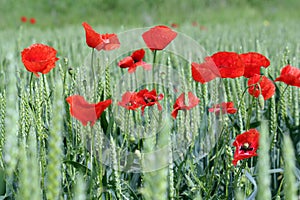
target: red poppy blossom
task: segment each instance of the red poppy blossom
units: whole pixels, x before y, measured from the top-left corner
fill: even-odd
[[[250,78],[249,77],[248,84],[249,88],[248,89],[249,94],[257,98],[258,98],[260,94],[264,97],[264,100],[266,100],[270,98],[274,95],[276,89],[274,84],[271,80],[264,76],[258,75],[257,74]]]
[[[257,156],[257,153],[256,152],[259,146],[259,141],[260,133],[255,129],[251,129],[249,130],[239,135],[238,135],[233,143],[233,147],[234,145],[236,148],[234,155],[234,158],[232,162],[234,166],[236,166],[238,161],[241,160],[256,156]]]
[[[218,69],[213,61],[210,57],[207,57],[205,62],[199,64],[194,62],[191,64],[192,76],[194,80],[203,84],[212,80],[216,78],[217,77],[221,77],[220,73]]]
[[[183,93],[177,98],[174,105],[173,106],[173,110],[171,114],[174,119],[176,118],[179,110],[189,110],[194,107],[198,105],[200,101],[192,92],[188,92],[188,104],[186,104],[185,99],[185,94]]]
[[[144,109],[148,106],[152,106],[156,104],[158,108],[158,110],[162,110],[162,107],[158,101],[163,99],[163,94],[159,94],[159,96],[154,88],[152,91],[148,91],[148,89],[143,89],[136,93],[136,102],[141,106],[142,114],[143,116],[144,112]]]
[[[199,26],[198,22],[197,21],[193,21],[192,24],[192,26],[196,27]]]
[[[208,109],[209,112],[215,112],[217,115],[221,113],[219,112],[222,112],[222,114],[227,114],[225,113],[232,114],[233,114],[237,112],[237,110],[238,109],[234,108],[234,103],[232,102],[222,102],[221,104],[217,104],[213,106],[214,107]]]
[[[180,26],[178,24],[174,23],[172,23],[171,26],[173,28],[178,28]]]
[[[104,50],[112,50],[120,47],[120,43],[118,38],[116,34],[100,34],[94,31],[93,29],[88,23],[84,22],[82,24],[83,28],[84,27],[86,35],[86,42],[88,46],[92,48],[96,48],[99,51],[103,49]]]
[[[155,26],[142,34],[142,36],[148,48],[152,50],[152,51],[157,50],[162,50],[171,42],[176,38],[177,34],[177,33],[168,27],[166,26]]]
[[[300,87],[300,69],[289,65],[288,65],[281,69],[281,71],[280,76],[275,79],[275,82],[278,81],[286,83],[288,85],[299,87]]]
[[[31,24],[35,24],[36,23],[36,19],[35,18],[31,18],[30,21]]]
[[[86,126],[89,121],[92,127],[95,123],[97,119],[99,119],[104,110],[112,103],[112,100],[110,99],[100,102],[93,104],[87,103],[83,96],[77,95],[72,95],[74,96],[70,96],[65,100],[69,103],[70,107],[70,112],[73,117],[80,121],[83,125],[84,126]]]
[[[119,103],[118,101],[118,105],[123,107],[127,109],[128,110],[135,110],[141,106],[136,101],[136,94],[138,93],[134,92],[127,92],[122,95],[122,99]]]
[[[56,57],[56,55],[57,51],[53,48],[49,46],[42,44],[34,44],[29,47],[24,49],[21,53],[22,59],[22,61],[24,65],[27,70],[33,73],[38,77],[39,77],[38,71],[39,72],[43,74],[44,74],[48,73],[51,69],[55,67],[55,62],[60,59]]]
[[[135,51],[134,51],[131,56],[126,57],[119,62],[118,65],[119,67],[124,68],[128,68],[128,72],[131,73],[135,72],[137,67],[140,66],[142,66],[145,70],[149,70],[151,69],[151,65],[141,60],[144,58],[145,53],[144,49],[140,49]]]
[[[24,16],[21,17],[21,22],[26,23],[27,22],[27,18]]]
[[[211,57],[214,62],[216,66],[219,70],[222,78],[236,78],[242,76],[243,76],[245,67],[245,65],[239,54],[238,54],[234,52],[218,52],[214,54]]]
[[[250,52],[246,53],[240,54],[240,56],[242,60],[245,64],[245,68],[244,75],[242,76],[249,78],[255,75],[256,74],[260,74],[260,68],[262,67],[266,68],[270,65],[270,61],[264,55],[254,52]]]

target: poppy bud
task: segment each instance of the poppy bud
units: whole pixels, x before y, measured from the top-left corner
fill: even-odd
[[[263,111],[264,107],[264,98],[262,94],[261,93],[258,97],[259,108],[260,107]]]
[[[69,75],[72,76],[74,72],[73,68],[69,67],[68,70]]]
[[[129,141],[133,143],[134,141],[135,143],[135,137],[131,135],[129,139]]]

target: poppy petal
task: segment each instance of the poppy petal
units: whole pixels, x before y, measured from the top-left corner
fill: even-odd
[[[128,56],[129,57],[126,57],[120,61],[119,60],[118,66],[122,68],[128,68],[134,65],[134,59],[133,61],[132,57]]]
[[[264,76],[262,76],[255,74],[253,77],[249,78],[248,83],[249,88],[248,89],[249,94],[257,98],[261,94],[264,98],[264,100],[266,100],[270,98],[274,95],[276,89],[274,84],[271,80]]]
[[[212,59],[207,59],[206,62],[202,63],[199,64],[194,62],[191,64],[192,76],[194,80],[203,84],[212,80],[216,78],[217,77],[221,77],[218,68],[217,69]]]
[[[138,62],[142,60],[143,59],[145,54],[145,50],[144,49],[140,49],[135,51],[134,51],[131,56],[134,61],[134,62]]]
[[[156,26],[143,33],[142,36],[148,48],[153,51],[156,50],[162,50],[171,42],[176,38],[177,34],[177,33],[168,27],[166,26],[161,26],[163,25],[159,26]]]
[[[270,61],[263,55],[256,52],[250,52],[241,54],[240,55],[241,58],[245,64],[245,68],[244,75],[242,76],[249,78],[255,75],[256,74],[260,74],[260,68],[262,67],[266,68],[270,65]]]
[[[255,156],[257,156],[257,154],[256,152],[259,146],[259,141],[260,133],[255,129],[251,129],[237,136],[233,144],[236,148],[234,155],[234,158],[232,162],[235,167],[237,163],[240,159],[241,160]]]
[[[238,54],[234,52],[218,52],[214,54],[211,57],[219,70],[222,78],[236,78],[244,75],[245,64],[244,63]]]
[[[21,53],[22,59],[22,61],[24,65],[27,70],[33,73],[38,77],[39,77],[38,71],[39,73],[45,74],[55,67],[55,62],[60,59],[56,57],[56,55],[57,51],[53,48],[49,46],[42,44],[34,44],[29,47],[24,49]]]
[[[96,104],[91,104],[87,102],[86,101],[83,96],[77,95],[72,95],[74,96],[70,96],[65,100],[69,103],[70,107],[70,112],[73,117],[80,121],[83,125],[84,126],[86,126],[89,121],[92,127],[96,121],[101,115],[103,112],[112,102],[110,99]]]
[[[299,87],[300,87],[300,69],[292,66],[290,65],[286,65],[281,71],[280,76],[275,79],[275,82],[278,81],[286,83],[288,85]]]
[[[88,23],[84,22],[82,24],[83,28],[84,26],[86,37],[86,42],[88,46],[92,48],[96,48],[98,45],[102,43],[101,35],[95,31],[93,29]]]

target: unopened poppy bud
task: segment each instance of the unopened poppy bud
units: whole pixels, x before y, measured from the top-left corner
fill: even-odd
[[[260,94],[258,97],[258,102],[261,109],[264,109],[264,99],[263,95]]]
[[[131,135],[129,139],[129,141],[133,143],[134,141],[135,143],[135,137]]]
[[[64,57],[66,58],[63,58],[63,61],[66,66],[68,63],[68,58]]]
[[[69,67],[68,70],[69,75],[72,76],[74,72],[73,68]]]

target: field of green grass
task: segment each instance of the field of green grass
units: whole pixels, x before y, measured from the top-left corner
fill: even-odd
[[[255,0],[183,1],[175,0],[165,1],[159,0],[147,1],[141,0],[123,1],[95,0],[79,2],[69,1],[44,1],[21,0],[17,2],[0,0],[0,195],[0,199],[79,199],[154,199],[288,199],[300,199],[300,88],[280,82],[273,82],[276,87],[275,93],[270,99],[263,101],[253,97],[248,92],[247,78],[218,78],[208,83],[202,84],[193,80],[191,72],[191,62],[202,62],[205,57],[221,51],[227,51],[239,53],[256,52],[263,54],[270,60],[270,66],[260,72],[273,81],[279,76],[282,68],[287,65],[300,68],[300,26],[299,1],[293,0],[283,2],[278,0],[259,1]],[[55,48],[59,59],[51,71],[38,77],[27,71],[21,59],[21,52],[34,43],[41,43]],[[103,113],[93,126],[85,126],[71,114],[66,98],[75,94],[83,95],[88,102],[96,103],[110,98],[113,102]],[[163,108],[160,112],[156,105],[146,108],[143,116],[140,111],[127,110],[117,105],[125,91],[137,91],[144,88],[155,89],[165,97],[159,101]],[[154,54],[143,42],[141,35],[151,27],[160,24],[170,26],[174,23],[178,25],[172,29],[177,32],[177,38],[165,49]],[[258,155],[238,162],[235,167],[232,163],[235,150],[233,143],[237,135],[254,128],[260,132]],[[88,47],[82,22],[87,22],[99,33],[117,33],[121,42],[120,49],[112,51],[96,51]],[[146,71],[138,67],[136,73],[131,74],[117,66],[120,60],[140,48],[146,49],[144,61],[152,64],[152,71]],[[171,117],[174,102],[181,92],[193,92],[200,100],[199,104],[191,110],[179,111],[176,120]],[[233,101],[238,113],[219,115],[207,111],[216,103]],[[22,15],[27,18],[26,24],[21,21]],[[29,22],[30,18],[36,18],[34,25]]]

